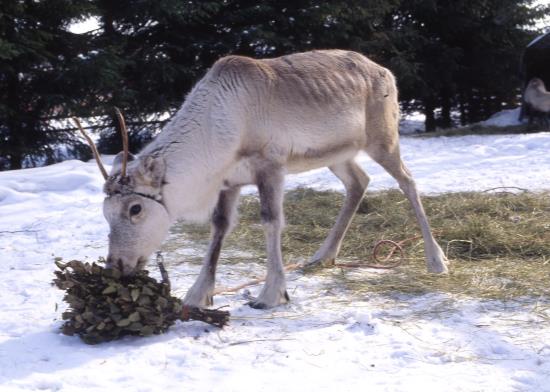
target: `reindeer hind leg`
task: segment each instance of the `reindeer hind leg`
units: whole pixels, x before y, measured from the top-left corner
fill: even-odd
[[[381,144],[367,149],[366,152],[378,163],[393,177],[397,180],[399,186],[411,204],[419,224],[424,241],[426,262],[428,271],[434,273],[448,273],[447,264],[448,262],[442,250],[434,238],[431,231],[428,220],[423,207],[414,181],[409,171],[401,160],[399,150],[398,143],[391,148],[384,148]]]
[[[345,200],[334,225],[322,245],[312,258],[306,265],[306,267],[312,267],[320,265],[333,265],[340,249],[342,241],[350,225],[352,219],[363,197],[369,182],[369,177],[355,161],[351,160],[329,167],[329,168],[342,182],[346,189],[346,195]]]

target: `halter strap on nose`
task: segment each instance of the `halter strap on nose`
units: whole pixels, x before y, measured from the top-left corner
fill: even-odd
[[[162,197],[160,196],[155,196],[142,193],[138,192],[131,192],[131,193],[147,198],[152,200],[160,204],[164,207],[164,205],[162,201]]]

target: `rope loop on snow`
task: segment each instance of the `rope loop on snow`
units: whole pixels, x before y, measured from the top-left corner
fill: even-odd
[[[410,241],[413,239],[408,239],[398,242],[384,239],[377,242],[373,248],[372,256],[376,263],[335,263],[335,266],[345,268],[362,268],[385,269],[390,269],[395,268],[403,263],[404,259],[404,251],[401,245],[405,242]],[[383,245],[391,245],[392,247],[387,255],[382,259],[378,256]],[[397,250],[399,253],[399,258],[391,263],[387,263],[392,257]]]
[[[393,269],[404,263],[405,257],[403,246],[408,243],[423,237],[418,235],[397,242],[385,239],[380,240],[373,246],[372,256],[376,263],[365,263],[361,262],[357,263],[334,263],[333,266],[341,268],[362,268],[385,269]],[[226,293],[236,292],[244,288],[264,282],[267,278],[264,276],[249,281],[240,285],[229,288],[219,288],[214,291],[214,295]],[[299,263],[285,265],[284,271],[286,272],[298,270],[306,270],[306,265]],[[384,257],[380,256],[380,253],[385,244],[391,246],[390,250]],[[391,263],[387,263],[394,255],[397,251],[399,254],[399,258]]]

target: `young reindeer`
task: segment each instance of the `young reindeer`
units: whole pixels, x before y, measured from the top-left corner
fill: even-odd
[[[345,234],[369,183],[369,177],[353,159],[363,150],[393,176],[412,205],[423,235],[428,272],[440,273],[447,272],[445,255],[433,237],[413,179],[400,158],[398,135],[399,108],[396,84],[392,73],[358,53],[340,50],[322,50],[294,54],[277,58],[257,60],[238,56],[229,56],[218,60],[192,90],[179,110],[159,135],[134,158],[128,160],[126,151],[118,155],[105,185],[104,214],[110,226],[108,265],[118,265],[126,275],[143,267],[151,253],[158,248],[175,219],[200,220],[211,215],[212,232],[210,245],[199,276],[183,300],[186,304],[203,307],[212,304],[216,267],[223,241],[234,223],[240,187],[250,184],[257,184],[261,206],[261,217],[265,231],[268,261],[266,282],[257,298],[248,304],[255,308],[270,308],[288,301],[281,250],[281,233],[283,226],[283,184],[285,175],[327,166],[343,183],[346,191],[344,204],[330,233],[308,264],[330,265],[335,261]]]
[[[524,90],[523,99],[525,106],[525,111],[529,118],[529,123],[532,123],[536,119],[540,119],[543,125],[548,125],[550,116],[550,92],[546,90],[543,80],[536,78],[532,78]]]

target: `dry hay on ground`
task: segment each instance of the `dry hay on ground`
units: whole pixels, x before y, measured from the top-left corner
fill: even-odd
[[[422,197],[435,235],[451,261],[449,276],[428,275],[425,268],[422,239],[416,239],[404,245],[406,261],[402,266],[383,274],[359,273],[354,270],[344,270],[338,273],[331,269],[317,272],[332,275],[340,286],[360,295],[368,293],[407,293],[414,294],[438,291],[484,298],[503,299],[524,296],[550,295],[550,198],[548,193],[510,193],[499,189],[492,192],[456,193]],[[419,229],[408,201],[399,191],[367,193],[345,238],[339,257],[339,262],[354,261],[372,262],[372,248],[377,241],[384,239],[397,241],[418,236]],[[297,189],[287,193],[285,200],[286,225],[282,241],[284,259],[289,263],[305,260],[312,255],[322,242],[333,224],[343,201],[343,195],[337,192],[321,192],[309,189]],[[246,196],[240,203],[240,222],[226,241],[225,248],[247,252],[256,255],[255,259],[265,259],[264,235],[259,217],[259,203],[256,197]],[[181,225],[175,227],[175,232],[181,232],[184,239],[204,245],[208,240],[209,225]],[[243,262],[243,257],[225,257],[222,262]],[[178,246],[172,242],[167,248]]]

